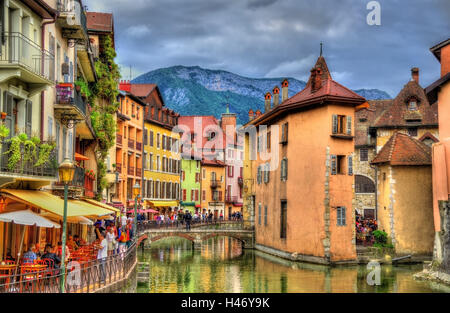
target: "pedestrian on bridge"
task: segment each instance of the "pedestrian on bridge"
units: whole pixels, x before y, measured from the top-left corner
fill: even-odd
[[[192,216],[191,214],[187,209],[186,212],[184,216],[186,224],[186,230],[189,231],[191,230],[191,224]]]

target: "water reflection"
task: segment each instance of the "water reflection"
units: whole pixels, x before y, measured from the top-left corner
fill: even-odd
[[[332,267],[287,261],[258,251],[250,250],[243,250],[240,242],[232,238],[224,237],[216,237],[203,242],[201,251],[192,250],[192,242],[179,238],[163,239],[153,244],[151,249],[139,254],[140,261],[150,262],[150,277],[149,284],[138,288],[138,292],[170,292],[175,293],[193,292],[200,293],[229,292],[233,293],[248,292],[302,293],[307,292],[343,292],[347,293],[366,292],[450,292],[450,288],[432,283],[417,281],[413,279],[412,274],[421,270],[422,265],[398,266],[382,266],[381,273],[381,286],[369,286],[366,281],[368,271],[365,266]]]

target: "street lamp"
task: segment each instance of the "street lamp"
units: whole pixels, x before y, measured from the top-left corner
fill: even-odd
[[[137,181],[133,187],[133,195],[135,196],[134,211],[134,226],[133,231],[134,237],[136,240],[137,232],[137,203],[140,192],[140,188],[141,188],[138,182]]]
[[[62,244],[61,267],[61,272],[62,274],[60,282],[60,292],[63,293],[65,292],[65,269],[66,241],[67,219],[68,194],[68,186],[70,182],[72,182],[74,176],[75,168],[74,164],[67,158],[60,164],[58,169],[60,182],[64,183],[64,206],[63,221],[62,240]]]

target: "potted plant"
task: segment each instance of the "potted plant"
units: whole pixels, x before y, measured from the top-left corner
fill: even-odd
[[[5,112],[1,112],[0,115],[1,113],[1,118],[2,120],[6,119],[7,113]]]

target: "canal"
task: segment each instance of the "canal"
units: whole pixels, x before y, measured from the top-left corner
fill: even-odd
[[[418,292],[450,292],[450,287],[430,282],[417,281],[411,276],[422,269],[422,265],[381,266],[381,285],[369,286],[366,280],[369,271],[365,266],[348,266],[332,267],[287,261],[258,251],[242,249],[240,242],[235,239],[226,237],[216,237],[203,242],[202,250],[193,251],[190,241],[180,238],[166,238],[153,243],[151,249],[139,252],[139,262],[149,262],[150,268],[149,283],[142,283],[138,285],[137,292],[144,293],[235,293],[246,292],[301,293],[310,292],[314,293],[329,292],[359,293],[374,292],[397,292],[401,293]]]

